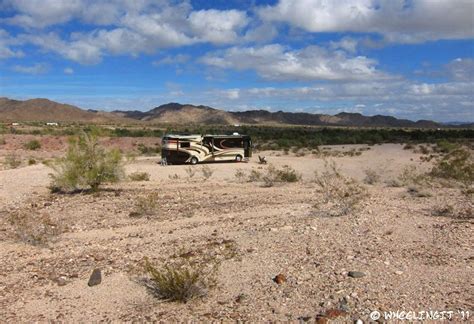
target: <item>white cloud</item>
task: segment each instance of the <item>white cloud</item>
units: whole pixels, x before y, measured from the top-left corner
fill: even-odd
[[[63,72],[64,72],[64,74],[70,75],[74,74],[74,70],[72,68],[68,67],[66,68],[65,68]]]
[[[399,0],[342,0],[338,1],[318,0],[281,0],[274,6],[267,6],[259,9],[259,15],[265,21],[284,22],[311,32],[365,32],[382,34],[389,41],[407,43],[413,43],[441,39],[455,39],[472,38],[474,34],[474,22],[473,18],[474,6],[473,0],[415,0],[411,1]]]
[[[178,54],[175,56],[167,56],[159,60],[154,61],[152,64],[156,66],[165,65],[176,65],[183,64],[189,61],[191,57],[189,55],[183,54]]]
[[[138,1],[122,0],[113,0],[106,2],[98,2],[90,0],[8,0],[7,5],[16,13],[5,18],[0,18],[0,21],[25,28],[28,33],[21,35],[22,40],[33,44],[47,51],[55,52],[68,59],[84,64],[97,64],[106,55],[138,55],[142,53],[152,54],[161,49],[185,46],[198,43],[227,44],[238,42],[249,20],[245,12],[237,10],[207,10],[193,11],[190,3],[168,0],[142,0]],[[74,19],[98,27],[88,32],[72,32],[65,37],[53,32],[42,31],[48,27],[73,21]],[[2,56],[12,56],[12,52],[2,49]]]
[[[44,63],[36,63],[36,64],[29,66],[18,65],[14,65],[12,68],[13,71],[26,74],[30,74],[35,75],[47,73],[49,69],[48,65]]]
[[[454,80],[461,81],[469,81],[474,82],[474,60],[470,58],[458,58],[445,65],[445,69],[450,77]]]
[[[238,10],[230,10],[222,11],[211,9],[209,10],[205,10],[195,11],[190,14],[189,19],[190,27],[194,35],[203,40],[217,44],[227,44],[236,42],[239,36],[237,32],[248,24],[248,19],[246,13]]]
[[[19,57],[23,57],[24,55],[23,51],[13,49],[13,46],[18,45],[19,43],[16,39],[10,36],[6,30],[0,29],[0,59],[3,59]]]
[[[271,80],[354,80],[385,79],[390,77],[376,69],[377,62],[364,56],[348,56],[344,51],[330,51],[321,47],[315,46],[311,46],[298,50],[290,50],[278,44],[272,44],[259,47],[233,47],[221,52],[208,54],[199,60],[205,64],[216,67],[223,68],[241,70],[253,69],[262,77]]]

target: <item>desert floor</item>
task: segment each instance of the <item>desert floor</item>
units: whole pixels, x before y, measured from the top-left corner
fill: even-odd
[[[248,173],[253,169],[263,173],[268,166],[258,164],[257,154],[247,163],[215,163],[206,165],[215,172],[205,181],[202,172],[203,165],[160,167],[157,157],[141,157],[126,165],[127,173],[141,171],[150,173],[150,181],[126,181],[104,186],[105,190],[95,194],[50,194],[48,190],[50,167],[40,164],[0,171],[0,322],[64,321],[69,322],[153,320],[171,321],[210,320],[284,321],[313,320],[326,313],[328,320],[348,322],[360,319],[367,323],[371,311],[454,311],[453,320],[461,320],[458,311],[473,311],[473,250],[474,242],[472,218],[433,216],[433,211],[448,205],[459,206],[466,203],[459,189],[428,186],[410,192],[406,186],[390,187],[387,182],[398,177],[407,166],[414,165],[419,172],[429,170],[431,162],[420,162],[420,155],[395,144],[370,146],[330,147],[332,151],[362,150],[360,155],[332,157],[345,175],[355,178],[369,193],[352,212],[338,217],[326,217],[317,205],[323,199],[314,180],[314,172],[324,170],[324,160],[310,153],[303,156],[285,155],[279,152],[261,152],[277,169],[288,164],[302,175],[301,181],[294,183],[277,183],[272,187],[265,187],[259,182],[237,181],[236,170]],[[215,287],[210,289],[205,297],[194,299],[184,304],[159,300],[148,291],[143,280],[146,276],[143,266],[145,256],[158,267],[177,260],[211,260],[208,265],[201,263],[204,272],[212,264],[218,264]],[[147,215],[132,217],[137,201],[147,196],[156,198],[157,207]],[[88,287],[89,276],[94,268],[102,269],[102,284]],[[362,183],[368,168],[382,177],[377,183],[370,185]],[[279,285],[272,279],[281,273],[287,279]],[[351,271],[363,272],[363,277],[353,278],[347,274]],[[56,154],[52,150],[41,154],[48,158]],[[189,167],[197,172],[192,178],[188,173]],[[0,151],[3,156],[15,146]]]

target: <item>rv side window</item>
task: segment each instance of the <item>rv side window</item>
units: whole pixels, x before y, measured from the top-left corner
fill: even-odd
[[[242,148],[243,146],[242,139],[240,138],[229,138],[222,141],[221,144],[224,148]]]
[[[190,142],[180,142],[180,147],[183,148],[189,148],[190,146]]]

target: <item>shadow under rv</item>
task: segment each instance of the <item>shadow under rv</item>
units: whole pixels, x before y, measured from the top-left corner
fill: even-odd
[[[252,145],[251,138],[246,135],[242,135],[235,133],[231,135],[190,135],[166,134],[162,139],[162,158],[169,164],[181,164],[185,163],[196,164],[202,162],[231,161],[240,162],[244,160],[248,160],[252,155]]]

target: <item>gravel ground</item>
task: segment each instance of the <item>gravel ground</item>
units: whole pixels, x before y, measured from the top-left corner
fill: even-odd
[[[277,321],[370,321],[369,314],[374,311],[454,311],[453,320],[462,320],[458,311],[473,311],[473,242],[472,201],[461,194],[459,189],[427,185],[415,193],[407,191],[407,186],[389,187],[385,182],[398,176],[407,165],[426,171],[431,165],[427,162],[420,162],[419,155],[402,149],[402,145],[388,144],[370,147],[358,146],[332,147],[332,151],[362,150],[359,156],[339,156],[333,158],[346,176],[352,177],[362,184],[365,169],[375,170],[381,177],[379,183],[364,186],[367,194],[349,214],[338,217],[324,217],[327,205],[320,205],[323,196],[314,180],[314,172],[323,170],[324,160],[311,154],[299,157],[273,152],[261,152],[277,169],[288,164],[302,175],[301,181],[294,183],[278,183],[268,189],[259,182],[239,182],[234,175],[238,169],[247,174],[253,169],[264,173],[268,166],[258,165],[256,156],[248,163],[207,164],[214,172],[210,179],[204,181],[200,165],[193,167],[197,173],[190,179],[186,166],[159,167],[156,157],[140,158],[127,166],[127,172],[142,171],[150,173],[150,181],[142,182],[127,181],[107,186],[99,194],[52,195],[47,192],[49,167],[36,165],[0,172],[0,317],[2,322],[64,321],[69,322],[110,321],[208,321],[212,320]],[[204,272],[213,262],[217,264],[216,284],[205,297],[192,300],[185,304],[161,301],[148,292],[143,282],[146,276],[143,266],[145,257],[158,266],[178,259],[209,260],[209,264],[201,263]],[[132,217],[137,201],[154,193],[158,206],[146,215]],[[456,210],[464,206],[471,216],[461,218],[454,214],[433,217],[433,212],[448,204]],[[96,267],[102,270],[102,283],[88,287],[89,276]],[[280,273],[282,280],[274,280]]]

